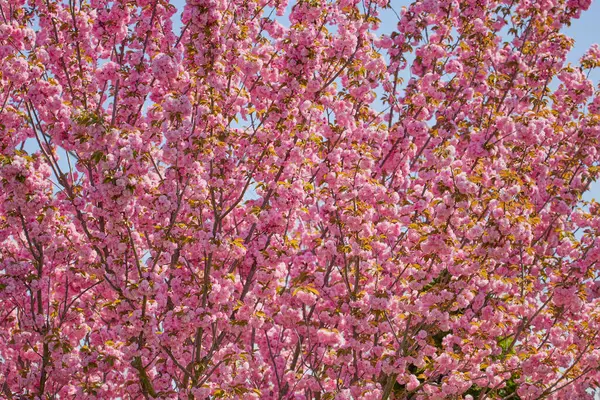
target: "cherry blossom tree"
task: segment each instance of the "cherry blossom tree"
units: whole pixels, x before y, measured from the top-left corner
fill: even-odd
[[[0,0],[0,397],[7,399],[588,399],[600,382],[600,204],[581,199],[600,172],[600,94],[586,75],[600,64],[600,48],[593,46],[576,66],[565,62],[574,41],[560,31],[590,6],[590,0],[419,0],[404,8],[383,0],[188,0],[180,16],[169,0]],[[378,34],[381,15],[397,18],[392,34]]]

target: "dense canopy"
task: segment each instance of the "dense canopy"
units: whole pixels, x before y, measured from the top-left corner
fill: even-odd
[[[169,0],[0,0],[0,397],[8,399],[220,399],[590,399],[600,380],[600,204],[581,200],[600,170],[600,95],[586,74],[600,65],[600,48],[593,46],[576,66],[565,62],[574,41],[560,31],[590,6],[590,0],[419,0],[404,8],[388,0],[188,0],[180,15]],[[383,14],[398,22],[387,35],[377,31]]]

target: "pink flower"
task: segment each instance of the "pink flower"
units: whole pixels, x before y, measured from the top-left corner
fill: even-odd
[[[417,389],[420,385],[420,381],[418,380],[416,376],[411,374],[410,376],[409,374],[408,382],[406,383],[406,387],[408,391],[413,391]]]
[[[152,61],[152,72],[157,79],[162,80],[169,80],[177,78],[177,70],[172,58],[168,55],[162,53],[155,56]]]

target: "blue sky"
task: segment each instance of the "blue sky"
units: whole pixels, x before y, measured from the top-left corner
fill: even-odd
[[[597,0],[592,2],[590,9],[583,13],[580,19],[573,22],[571,26],[565,30],[565,33],[575,39],[575,46],[569,55],[569,61],[576,62],[592,44],[600,42],[600,28],[599,24],[600,18],[600,1]],[[600,201],[600,182],[596,182],[592,184],[590,191],[584,195],[584,200],[590,200],[593,198]],[[594,83],[597,89],[600,79],[600,70],[596,69],[590,74],[590,78]]]

